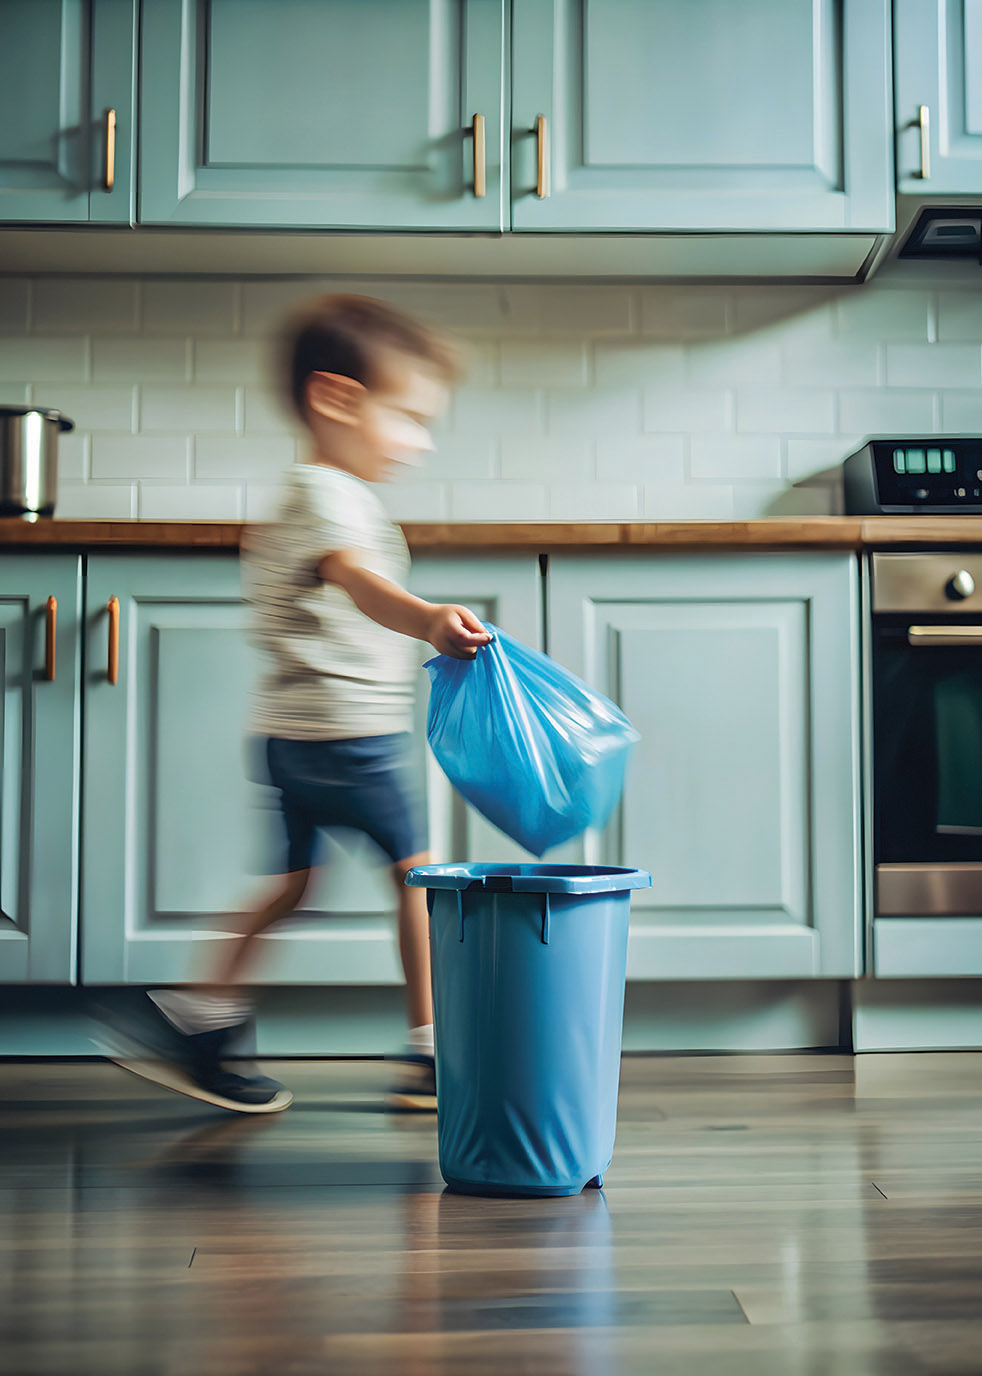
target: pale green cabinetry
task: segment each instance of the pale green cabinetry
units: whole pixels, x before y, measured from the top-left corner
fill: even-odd
[[[549,643],[553,655],[617,701],[641,732],[620,812],[603,835],[590,835],[569,857],[648,868],[654,884],[633,899],[629,975],[658,980],[848,977],[862,973],[859,774],[859,671],[857,567],[850,555],[625,556],[551,556],[549,576]]]
[[[0,982],[75,983],[79,818],[78,779],[80,756],[80,686],[79,627],[82,595],[81,562],[79,555],[5,555],[0,556],[0,889]]]

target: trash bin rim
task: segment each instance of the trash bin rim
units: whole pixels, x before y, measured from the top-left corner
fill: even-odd
[[[417,866],[407,873],[405,883],[410,886],[432,889],[466,891],[475,889],[496,892],[528,893],[532,892],[586,894],[615,892],[652,886],[652,879],[648,872],[628,867],[517,863],[513,864],[458,863]]]

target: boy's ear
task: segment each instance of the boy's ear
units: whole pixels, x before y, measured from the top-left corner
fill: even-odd
[[[351,426],[356,421],[362,396],[366,390],[363,384],[347,376],[324,372],[312,372],[306,381],[306,400],[308,408],[317,416]]]

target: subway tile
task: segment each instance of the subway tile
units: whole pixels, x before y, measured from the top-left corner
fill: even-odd
[[[135,333],[137,328],[137,284],[133,281],[103,277],[91,279],[41,278],[33,281],[32,332],[40,334],[121,335]]]
[[[462,435],[528,434],[542,432],[542,396],[538,392],[515,389],[486,388],[465,386],[455,396],[455,428]]]
[[[249,483],[245,488],[245,501],[243,519],[249,522],[263,522],[272,520],[277,513],[282,489],[276,485]]]
[[[624,387],[593,390],[549,391],[546,395],[547,428],[550,435],[566,437],[636,435],[640,432],[642,419],[642,391],[638,388]]]
[[[0,378],[0,405],[25,405],[31,403],[31,384],[23,381],[4,381]]]
[[[661,386],[683,386],[685,378],[685,355],[681,345],[660,344],[644,338],[616,343],[599,342],[594,346],[593,355],[594,382],[597,388],[621,388],[630,384]]]
[[[874,283],[847,288],[835,303],[836,332],[841,336],[861,336],[872,342],[905,340],[927,342],[932,294],[926,290],[892,290],[880,288]]]
[[[549,518],[573,521],[618,520],[634,520],[641,514],[641,493],[639,485],[606,483],[564,483],[549,489]]]
[[[635,293],[625,288],[610,286],[550,286],[541,287],[541,325],[544,333],[559,333],[572,336],[623,335],[634,329],[635,311]]]
[[[598,481],[606,481],[681,483],[684,479],[684,455],[685,443],[681,434],[635,438],[611,439],[603,438],[598,441],[596,463]]]
[[[698,519],[712,520],[731,519],[733,511],[733,488],[729,486],[713,486],[697,484],[646,483],[643,488],[643,514],[646,520],[663,521]]]
[[[143,290],[143,334],[150,336],[228,336],[234,333],[237,325],[237,294],[239,289],[237,283],[222,281],[164,281],[145,282]]]
[[[531,283],[508,286],[492,283],[389,283],[377,283],[368,292],[435,327],[481,335],[491,333],[497,335],[536,334],[540,331],[543,289]]]
[[[523,341],[503,340],[500,346],[500,372],[502,385],[506,387],[583,387],[586,383],[586,349],[582,342],[565,344],[546,341]]]
[[[189,470],[189,440],[183,435],[154,436],[134,435],[117,435],[97,433],[92,436],[92,477],[97,480],[142,479],[170,480],[174,482],[186,482]]]
[[[845,390],[841,392],[839,406],[839,429],[850,432],[859,431],[870,433],[900,434],[919,431],[927,434],[934,432],[934,396],[933,392],[899,388],[881,388],[873,390]]]
[[[831,431],[835,428],[834,394],[830,391],[799,390],[788,388],[742,388],[737,390],[735,401],[736,428],[738,432],[758,432],[771,433]]]
[[[461,371],[461,385],[466,382],[478,386],[495,386],[499,379],[499,346],[496,341],[455,335],[453,342],[457,349],[459,363]]]
[[[728,298],[726,292],[716,287],[705,286],[675,287],[665,285],[643,288],[640,292],[640,328],[643,334],[663,336],[680,339],[724,335],[728,328]]]
[[[85,484],[67,483],[59,485],[56,509],[56,519],[128,519],[136,516],[136,484],[119,485],[90,482]]]
[[[424,457],[415,474],[406,474],[408,481],[416,481],[416,473],[421,480],[436,478],[451,480],[459,478],[487,479],[493,476],[494,468],[495,440],[472,432],[462,433],[442,433],[434,436],[435,450]]]
[[[92,375],[95,382],[130,381],[148,383],[159,381],[186,380],[188,373],[188,353],[186,341],[178,339],[135,338],[131,339],[95,338],[92,342]]]
[[[544,483],[496,482],[475,482],[465,481],[451,485],[449,494],[450,519],[461,521],[517,521],[546,519],[548,514],[548,488]]]
[[[829,338],[832,334],[834,301],[842,288],[825,286],[793,286],[739,285],[731,288],[732,330],[740,341],[747,342],[753,338],[784,343],[818,341]]]
[[[865,440],[862,433],[819,439],[792,438],[787,441],[787,452],[784,467],[785,474],[792,483],[840,470],[844,459],[859,448]]]
[[[938,297],[938,341],[951,342],[964,341],[982,344],[982,294],[977,288],[958,292],[939,292]]]
[[[138,514],[141,519],[176,520],[199,519],[236,521],[242,519],[243,495],[241,488],[228,486],[158,486],[140,483],[138,497]]]
[[[297,446],[290,436],[246,437],[196,436],[194,443],[194,459],[193,470],[195,481],[204,484],[250,483],[274,485],[283,473],[293,466]]]
[[[110,386],[58,383],[39,383],[34,387],[33,404],[58,408],[74,421],[79,430],[113,430],[129,432],[133,430],[134,408],[134,387],[130,385]]]
[[[781,474],[781,441],[777,435],[755,435],[723,436],[696,434],[691,437],[690,472],[695,481],[725,481],[778,479]]]
[[[778,340],[750,335],[687,346],[686,355],[687,378],[692,385],[704,387],[761,386],[778,386],[781,381],[782,355]]]
[[[253,336],[271,336],[278,333],[288,315],[317,295],[324,294],[324,284],[312,281],[280,280],[245,281],[242,287],[242,314],[241,325],[243,333]]]
[[[644,389],[644,429],[651,432],[704,430],[713,429],[724,431],[730,429],[730,397],[724,389],[672,387],[659,383]]]
[[[276,385],[274,350],[266,341],[247,339],[195,339],[193,346],[193,376],[195,381],[204,383],[225,382],[240,384],[262,383],[268,385]]]
[[[742,520],[781,516],[785,517],[834,514],[835,503],[832,491],[827,485],[820,485],[796,487],[785,484],[772,485],[756,484],[735,485],[734,492],[733,519]]]
[[[63,381],[81,381],[85,378],[86,356],[86,340],[72,339],[29,337],[0,338],[0,385],[5,380],[20,380],[25,378],[32,382]]]
[[[962,391],[956,390],[946,391],[941,394],[942,422],[942,430],[951,433],[982,434],[982,388]]]
[[[956,388],[982,385],[982,344],[934,343],[930,344],[888,344],[886,348],[886,381],[888,386]]]
[[[25,334],[28,328],[30,297],[30,285],[26,278],[0,278],[0,336],[12,336]]]
[[[399,481],[378,485],[378,494],[391,519],[395,521],[428,522],[446,520],[449,514],[449,484],[441,481],[406,483]]]
[[[857,387],[876,386],[879,380],[879,345],[860,339],[845,337],[823,342],[813,342],[789,344],[784,349],[784,380],[789,386],[814,387]]]
[[[266,434],[281,435],[294,432],[299,426],[287,412],[285,400],[278,394],[263,388],[247,386],[244,390],[244,428],[246,434]]]
[[[88,459],[90,447],[90,436],[83,432],[75,431],[61,434],[59,438],[57,468],[59,485],[64,482],[84,482],[88,476]]]
[[[501,477],[507,481],[526,481],[535,480],[557,483],[588,480],[594,476],[594,462],[590,444],[586,438],[552,439],[532,439],[506,437],[501,440]]]
[[[172,432],[185,429],[188,433],[206,431],[235,434],[235,393],[232,387],[217,388],[203,387],[192,384],[181,387],[144,386],[141,390],[139,412],[141,432]]]

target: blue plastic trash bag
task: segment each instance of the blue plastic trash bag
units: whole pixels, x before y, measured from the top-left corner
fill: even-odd
[[[641,737],[615,705],[550,659],[487,623],[494,640],[469,661],[440,655],[425,663],[432,682],[426,734],[438,762],[461,795],[498,828],[535,856],[607,821],[621,794],[631,746]]]

